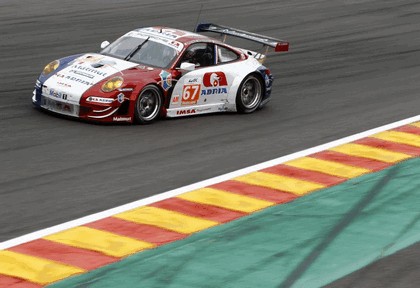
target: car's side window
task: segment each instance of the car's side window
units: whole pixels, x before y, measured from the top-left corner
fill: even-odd
[[[184,62],[193,63],[198,67],[206,67],[211,66],[215,64],[214,49],[214,44],[210,43],[196,43],[191,45],[190,45],[185,52],[179,64]]]
[[[225,63],[237,60],[239,57],[239,55],[235,52],[225,47],[221,46],[217,46],[217,54],[218,58],[217,63]]]

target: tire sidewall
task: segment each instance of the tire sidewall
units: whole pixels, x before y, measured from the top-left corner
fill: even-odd
[[[149,124],[155,121],[159,118],[161,109],[163,104],[163,99],[162,94],[158,87],[157,87],[153,85],[146,85],[141,91],[137,97],[135,103],[135,109],[134,114],[135,122],[141,124]],[[148,90],[152,90],[157,94],[159,98],[159,102],[157,111],[153,118],[149,119],[145,119],[140,115],[138,107],[140,100],[140,99],[145,91],[147,91]]]
[[[251,113],[258,109],[262,101],[263,95],[262,96],[263,90],[263,84],[260,78],[254,74],[248,74],[243,80],[239,86],[236,97],[236,107],[238,112],[244,114]],[[251,78],[252,77],[254,78],[259,82],[260,86],[260,94],[258,102],[251,108],[246,107],[243,103],[242,100],[241,93],[244,83],[246,83],[249,78]]]

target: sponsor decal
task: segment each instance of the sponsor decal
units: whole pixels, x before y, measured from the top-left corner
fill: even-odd
[[[266,42],[266,43],[270,42],[270,39],[264,38],[263,37],[265,36],[255,35],[250,34],[252,33],[246,32],[241,32],[237,30],[232,30],[227,28],[223,30],[225,31],[224,32],[234,36],[251,40],[258,42]]]
[[[175,104],[179,102],[179,95],[175,95],[177,96],[173,96],[172,99],[172,103]]]
[[[53,89],[49,89],[48,95],[52,97],[58,98],[61,99],[67,100],[68,95],[65,93],[60,92]]]
[[[178,115],[189,115],[194,114],[196,113],[196,109],[185,109],[183,110],[179,110],[175,113]]]
[[[184,85],[183,89],[182,98],[182,105],[189,105],[196,104],[198,100],[200,95],[201,85],[199,84],[191,84],[193,85],[187,84],[189,85]]]
[[[187,79],[186,82],[190,84],[200,83],[199,82],[199,78],[190,78],[192,79]]]
[[[163,69],[159,75],[161,79],[160,83],[161,83],[162,88],[166,91],[170,89],[172,86],[172,77],[170,73],[164,70]]]
[[[57,83],[57,85],[69,88],[73,87],[70,85],[70,84],[59,81],[55,82]]]
[[[122,93],[119,93],[117,96],[117,100],[120,104],[121,103],[124,101],[125,97],[126,96]]]
[[[169,45],[173,47],[177,50],[181,50],[183,46],[180,42],[176,41],[172,41],[168,43]]]
[[[209,73],[205,73],[203,79],[203,85],[206,87],[211,87],[226,86],[228,85],[226,75],[222,72],[213,72]]]
[[[115,117],[117,116],[113,117],[113,121],[120,122],[131,122],[132,118],[130,117]]]
[[[81,76],[91,79],[93,79],[95,76],[91,74],[81,71],[75,70],[70,70],[69,73],[71,73]]]
[[[121,92],[130,92],[134,90],[134,88],[118,88],[117,90]]]
[[[93,96],[89,96],[86,100],[87,102],[91,102],[105,104],[109,104],[113,103],[114,99],[110,98],[97,97]]]
[[[227,86],[228,84],[227,79],[225,73],[221,72],[211,72],[209,73],[205,73],[203,79],[203,85],[209,88],[202,89],[201,94],[201,96],[208,95],[214,95],[227,94],[228,90]]]
[[[166,36],[168,34],[173,35],[179,37],[186,35],[186,33],[184,32],[171,29],[162,29],[162,34],[163,32]]]
[[[197,114],[198,113],[201,113],[206,111],[210,111],[213,109],[211,108],[202,108],[200,109],[196,109]]]
[[[220,88],[215,88],[203,89],[201,92],[201,96],[208,95],[214,95],[227,94],[228,92],[228,91],[226,87],[218,87]]]
[[[174,31],[167,29],[162,29],[162,33],[161,34],[161,29],[155,28],[145,28],[135,31],[131,31],[125,35],[135,37],[145,39],[149,36],[151,36],[155,39],[152,40],[168,46],[175,49],[179,52],[183,49],[184,45],[175,39],[185,34],[186,36],[186,34],[182,32]]]
[[[153,28],[152,27],[148,28],[144,28],[140,30],[158,36],[175,39],[184,35],[186,34],[183,32],[170,29],[157,28]]]
[[[75,73],[75,70],[86,72],[87,72],[88,75],[90,75],[94,76],[92,78],[96,75],[104,77],[105,77],[109,74],[108,73],[101,71],[97,69],[88,67],[75,64],[75,65],[70,66],[74,69],[69,71]],[[91,75],[93,74],[95,74],[95,75]],[[89,74],[90,73],[92,74]]]
[[[90,82],[80,78],[63,74],[62,73],[59,73],[55,74],[56,77],[69,80],[70,81],[82,84],[82,85],[91,86],[95,83],[91,82]]]

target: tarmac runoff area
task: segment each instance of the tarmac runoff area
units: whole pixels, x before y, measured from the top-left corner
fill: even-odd
[[[150,287],[291,287],[319,287],[348,274],[380,258],[391,254],[420,240],[418,217],[420,204],[420,124],[418,116],[395,123],[212,179],[175,191],[171,191],[151,199],[145,199],[15,239],[1,243],[0,260],[0,287],[41,287],[49,284],[53,287],[131,287],[138,285]]]

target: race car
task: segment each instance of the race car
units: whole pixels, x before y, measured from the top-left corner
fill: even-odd
[[[124,122],[148,124],[161,117],[179,117],[199,114],[230,111],[244,113],[250,113],[260,108],[270,100],[273,78],[271,71],[262,64],[268,51],[273,48],[275,52],[288,51],[289,43],[285,41],[229,27],[208,23],[198,25],[195,33],[166,27],[149,27],[136,29],[127,33],[112,43],[105,41],[101,44],[102,52],[75,55],[56,60],[46,65],[36,82],[32,100],[35,106],[52,112],[77,118],[102,122]],[[234,47],[224,43],[228,35],[260,43],[265,52],[256,52]],[[215,39],[197,32],[213,32],[221,35],[223,40]]]

